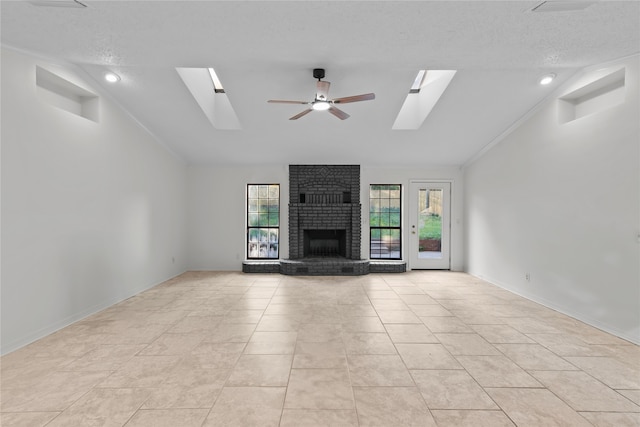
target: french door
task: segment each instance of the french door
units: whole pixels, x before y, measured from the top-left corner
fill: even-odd
[[[409,268],[414,269],[450,269],[450,214],[451,182],[444,182],[410,181],[409,214]]]

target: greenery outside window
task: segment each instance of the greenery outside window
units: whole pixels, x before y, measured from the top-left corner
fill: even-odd
[[[279,259],[279,221],[280,211],[279,206],[280,202],[279,197],[279,184],[249,184],[247,187],[247,259]]]
[[[397,184],[377,184],[370,185],[369,210],[370,240],[370,259],[401,259],[401,185]]]

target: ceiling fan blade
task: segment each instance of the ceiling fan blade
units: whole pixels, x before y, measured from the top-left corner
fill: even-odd
[[[303,101],[299,101],[281,100],[269,100],[266,102],[270,103],[274,103],[293,104],[309,104],[309,102]]]
[[[317,90],[316,99],[323,100],[328,100],[328,94],[330,86],[330,82],[324,81],[320,81],[320,79],[317,83]]]
[[[290,118],[289,120],[296,120],[301,117],[313,111],[314,110],[310,108],[310,109],[305,110],[298,114]]]
[[[328,110],[328,112],[332,114],[342,120],[344,120],[350,117],[350,115],[339,109],[335,107],[331,106]]]
[[[365,94],[339,98],[332,100],[332,102],[337,104],[340,103],[346,103],[362,101],[375,99],[375,94],[373,93],[367,93],[369,94]]]

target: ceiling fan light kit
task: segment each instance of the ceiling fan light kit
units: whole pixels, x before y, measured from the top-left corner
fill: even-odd
[[[277,100],[268,100],[267,102],[272,103],[295,104],[309,105],[308,109],[301,112],[290,118],[289,120],[295,120],[313,111],[327,111],[343,121],[351,116],[333,105],[339,104],[362,101],[375,99],[375,94],[371,93],[332,99],[327,98],[330,86],[330,82],[320,80],[325,77],[325,70],[321,68],[313,69],[313,77],[319,80],[316,85],[316,95],[313,101],[309,102],[301,101]]]

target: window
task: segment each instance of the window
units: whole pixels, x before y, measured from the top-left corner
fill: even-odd
[[[370,229],[370,259],[401,259],[401,185],[381,184],[383,185],[370,185],[370,192],[369,202],[370,210],[369,221]]]
[[[279,184],[249,184],[247,187],[247,258],[252,259],[277,259],[279,255]]]

